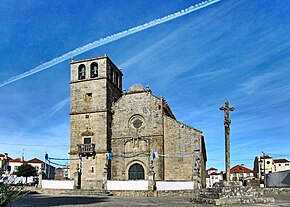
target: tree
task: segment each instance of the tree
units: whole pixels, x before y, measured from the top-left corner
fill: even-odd
[[[26,178],[26,184],[27,182],[27,177],[34,176],[36,176],[37,175],[36,170],[33,166],[27,163],[23,163],[22,165],[18,167],[17,171],[14,173],[18,176],[22,176]]]

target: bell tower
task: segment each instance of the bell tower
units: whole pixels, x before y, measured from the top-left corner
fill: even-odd
[[[83,189],[97,189],[102,187],[103,173],[107,165],[106,153],[111,151],[111,129],[112,115],[111,108],[113,103],[121,97],[122,93],[122,72],[106,55],[104,56],[81,60],[72,60],[70,64],[71,71],[70,84],[70,99],[71,103],[70,110],[70,156],[71,160],[70,164],[71,174],[72,179],[77,172],[79,175],[80,187]],[[108,174],[110,177],[110,166]]]

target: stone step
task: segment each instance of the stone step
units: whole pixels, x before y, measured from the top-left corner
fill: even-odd
[[[76,195],[93,196],[109,196],[113,195],[113,194],[107,191],[103,190],[68,190],[66,191],[61,193],[61,194],[72,195]]]
[[[64,189],[56,189],[58,190],[52,189],[39,189],[38,188],[37,193],[53,195],[75,195],[92,196],[111,196],[114,195],[110,192],[105,190],[100,189],[96,190],[90,190],[76,189],[72,190]]]

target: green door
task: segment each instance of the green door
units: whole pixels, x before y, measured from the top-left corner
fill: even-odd
[[[144,171],[143,167],[139,164],[133,164],[129,169],[129,180],[144,180]]]

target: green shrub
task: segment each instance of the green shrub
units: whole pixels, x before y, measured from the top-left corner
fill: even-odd
[[[11,186],[1,183],[0,184],[0,206],[4,206],[8,204],[16,199],[20,197],[20,196],[23,192],[23,187],[21,186]]]

